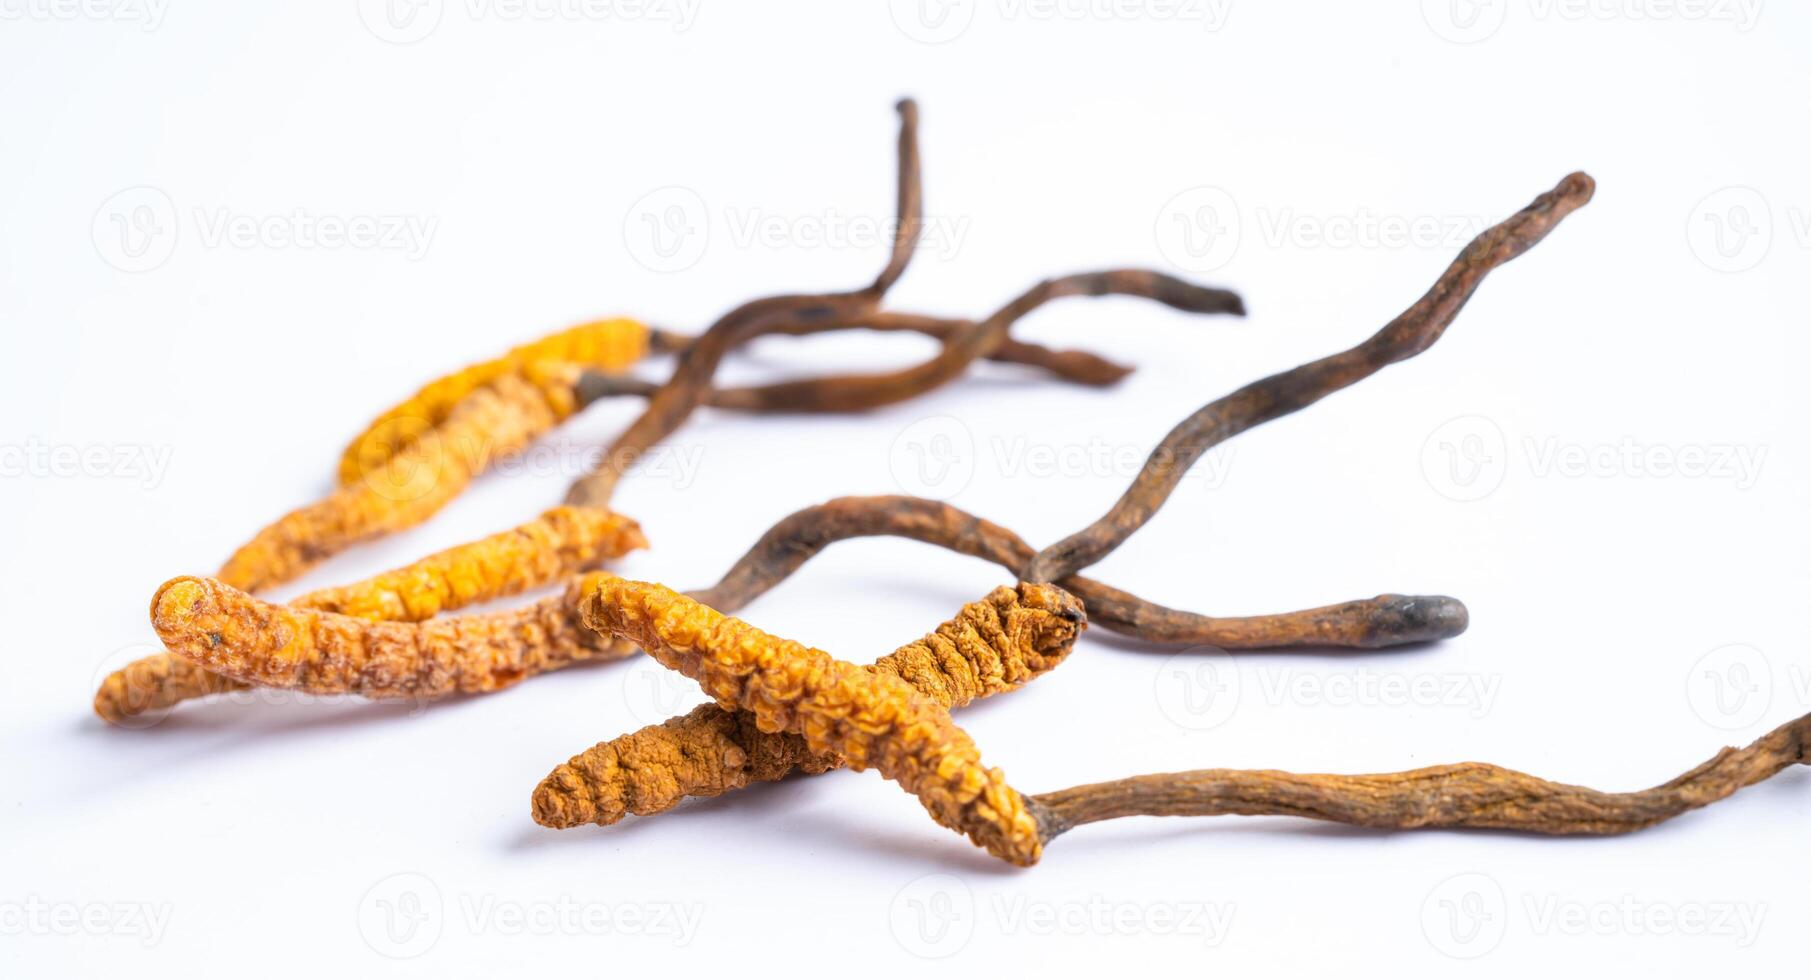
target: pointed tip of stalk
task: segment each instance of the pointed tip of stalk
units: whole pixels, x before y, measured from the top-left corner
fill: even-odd
[[[1580,204],[1586,202],[1594,195],[1596,184],[1595,180],[1590,175],[1583,171],[1575,171],[1563,179],[1560,186],[1567,195],[1581,198]]]

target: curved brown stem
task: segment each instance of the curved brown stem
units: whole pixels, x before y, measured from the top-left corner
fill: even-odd
[[[1155,449],[1129,489],[1105,515],[1086,528],[1046,548],[1031,565],[1026,576],[1033,581],[1055,581],[1098,561],[1146,523],[1173,491],[1187,471],[1207,450],[1240,432],[1301,409],[1396,362],[1410,358],[1434,344],[1490,271],[1515,258],[1542,239],[1567,215],[1590,200],[1595,183],[1584,173],[1573,173],[1512,217],[1484,232],[1465,247],[1423,298],[1358,346],[1253,383],[1202,408],[1175,427]]]
[[[854,317],[875,309],[885,292],[905,270],[922,228],[922,189],[917,141],[917,109],[908,98],[897,105],[900,116],[898,171],[899,227],[887,265],[872,284],[854,292],[840,293],[781,295],[749,301],[726,314],[683,350],[670,380],[651,399],[643,414],[622,433],[600,457],[598,466],[570,487],[565,502],[607,509],[617,481],[637,457],[674,432],[706,398],[717,367],[730,349],[785,324],[810,324]]]
[[[1064,297],[1121,295],[1148,298],[1181,311],[1244,315],[1243,299],[1232,291],[1197,285],[1160,272],[1136,269],[1119,269],[1074,274],[1040,282],[982,321],[962,323],[949,331],[941,351],[928,361],[900,370],[882,373],[805,379],[750,388],[737,396],[739,409],[760,405],[784,405],[788,411],[807,412],[855,411],[876,408],[904,401],[944,385],[963,373],[974,361],[995,354],[1010,338],[1007,331],[1021,318],[1050,301]]]
[[[1254,617],[1214,617],[1168,608],[1084,577],[1072,576],[1056,583],[1083,601],[1092,623],[1131,638],[1154,643],[1208,645],[1230,650],[1304,647],[1382,648],[1449,638],[1462,633],[1468,624],[1467,610],[1458,600],[1442,596],[1382,596],[1296,612]],[[774,525],[713,587],[687,593],[705,605],[721,610],[740,609],[785,579],[831,543],[861,537],[890,536],[907,538],[986,560],[1015,573],[1030,561],[1035,550],[1010,530],[940,502],[905,496],[845,497],[796,512]]]
[[[987,358],[997,362],[1039,368],[1072,383],[1093,387],[1107,387],[1125,378],[1133,369],[1086,351],[1058,350],[1009,338]],[[832,329],[861,329],[915,332],[946,342],[951,336],[971,325],[970,321],[882,311],[876,311],[859,324],[815,324],[788,330],[786,324],[768,332],[804,335]],[[575,392],[581,407],[605,398],[630,396],[653,397],[659,390],[660,384],[615,373],[589,370],[581,375]],[[802,410],[764,387],[711,389],[704,402],[713,407],[761,413],[782,413]],[[860,406],[819,406],[815,410],[846,411]]]
[[[1705,763],[1661,785],[1642,791],[1615,793],[1555,782],[1485,763],[1465,763],[1376,775],[1309,775],[1263,770],[1210,770],[1136,777],[1032,796],[1029,804],[1045,842],[1078,825],[1127,816],[1287,815],[1385,829],[1484,828],[1558,835],[1603,835],[1633,832],[1717,801],[1794,765],[1811,763],[1811,714],[1790,721],[1742,749],[1725,748]]]

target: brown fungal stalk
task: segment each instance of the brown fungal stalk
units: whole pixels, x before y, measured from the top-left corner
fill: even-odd
[[[1050,300],[1074,295],[1123,295],[1145,297],[1188,312],[1243,314],[1243,302],[1233,292],[1194,285],[1161,273],[1142,270],[1114,270],[1073,275],[1040,283],[981,322],[951,321],[939,328],[945,335],[940,353],[925,363],[900,371],[880,374],[810,379],[763,386],[734,393],[714,393],[710,383],[727,352],[759,336],[867,326],[917,329],[930,325],[923,318],[890,318],[879,308],[883,298],[907,267],[923,226],[923,200],[915,102],[899,102],[897,209],[899,227],[885,267],[870,285],[849,292],[779,295],[749,301],[723,315],[684,349],[668,382],[652,392],[644,412],[601,455],[595,468],[573,484],[566,499],[571,504],[606,507],[622,475],[637,458],[676,430],[700,406],[717,399],[748,410],[800,412],[861,410],[903,401],[950,381],[977,359],[996,355],[1008,341],[1011,324]],[[596,382],[588,390],[614,394],[610,382]]]
[[[1036,581],[1058,580],[1098,561],[1146,523],[1177,486],[1187,470],[1212,447],[1245,430],[1299,410],[1394,363],[1413,357],[1436,342],[1490,271],[1515,258],[1543,239],[1561,220],[1591,199],[1595,184],[1587,174],[1574,172],[1512,217],[1488,229],[1467,245],[1425,295],[1369,338],[1353,348],[1254,382],[1199,409],[1166,435],[1120,500],[1095,523],[1041,551],[1026,573]]]
[[[1793,765],[1811,763],[1811,714],[1787,723],[1743,749],[1726,749],[1698,767],[1649,790],[1615,793],[1558,783],[1488,764],[1465,763],[1390,774],[1351,776],[1305,775],[1273,771],[1209,770],[1137,777],[1027,797],[1013,788],[1000,770],[985,768],[973,740],[950,719],[948,708],[884,671],[862,668],[801,644],[772,636],[657,585],[631,582],[601,573],[582,605],[587,626],[639,644],[662,663],[692,678],[722,707],[752,713],[759,731],[798,733],[813,753],[841,753],[855,770],[871,766],[916,796],[936,820],[1011,864],[1036,864],[1046,843],[1077,825],[1131,815],[1292,815],[1385,829],[1463,828],[1502,829],[1558,835],[1603,835],[1636,831],[1714,802]]]
[[[1055,350],[1040,344],[1008,338],[985,358],[990,361],[1040,369],[1064,381],[1090,387],[1106,387],[1126,378],[1134,369],[1085,350]],[[879,309],[853,323],[831,323],[796,321],[776,323],[767,335],[807,336],[832,330],[861,329],[878,332],[907,332],[920,334],[945,343],[956,333],[972,325],[974,321]],[[587,404],[597,397],[651,395],[659,385],[616,373],[588,369],[580,378],[580,390],[597,392],[596,397],[580,400]],[[779,412],[792,410],[784,402],[770,401],[753,392],[757,389],[736,389],[736,395],[713,390],[705,403],[714,407]],[[661,353],[681,353],[694,339],[658,329],[651,335],[661,340],[654,348]]]
[[[1202,645],[1237,650],[1313,647],[1376,649],[1451,638],[1463,632],[1468,624],[1467,610],[1459,600],[1444,596],[1385,595],[1294,612],[1246,617],[1215,617],[1168,608],[1076,574],[1055,583],[1085,603],[1091,623],[1130,638],[1153,643]],[[830,544],[858,537],[891,536],[915,540],[991,562],[1017,575],[1030,563],[1035,550],[1010,530],[941,502],[905,496],[845,497],[798,511],[776,523],[713,587],[688,593],[699,601],[722,611],[742,608],[786,578]]]
[[[1135,777],[1031,796],[1029,800],[1045,842],[1078,825],[1127,816],[1289,815],[1382,829],[1481,828],[1558,835],[1609,835],[1637,831],[1725,798],[1796,764],[1811,764],[1811,714],[1783,724],[1742,749],[1724,748],[1704,763],[1658,786],[1634,792],[1609,792],[1546,780],[1500,766],[1471,762],[1376,775],[1309,775],[1263,770],[1207,770]]]

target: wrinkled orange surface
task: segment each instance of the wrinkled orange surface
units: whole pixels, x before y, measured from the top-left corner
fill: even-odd
[[[752,715],[707,703],[687,714],[596,745],[555,769],[534,791],[533,810],[537,822],[555,827],[614,823],[629,813],[645,815],[668,810],[689,796],[715,796],[756,782],[778,780],[797,770],[814,774],[843,764],[838,756],[812,752],[801,735],[760,731]],[[904,679],[920,692],[945,707],[960,707],[975,699],[1014,689],[1056,666],[1068,655],[1083,624],[1079,604],[1058,589],[1026,584],[1017,589],[1001,587],[922,638],[877,661],[870,669]]]
[[[638,644],[663,664],[695,680],[721,706],[749,711],[761,731],[801,734],[813,752],[840,754],[853,769],[873,767],[918,797],[936,821],[964,833],[994,855],[1021,866],[1035,863],[1042,851],[1037,825],[1021,796],[1008,785],[1001,771],[984,767],[972,739],[951,721],[948,710],[892,675],[840,661],[819,650],[772,636],[659,585],[634,582],[599,573],[598,587],[583,600],[584,621],[594,629]]]

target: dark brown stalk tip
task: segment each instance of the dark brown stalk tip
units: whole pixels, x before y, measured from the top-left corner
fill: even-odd
[[[1361,648],[1372,649],[1451,639],[1465,632],[1469,624],[1469,614],[1466,606],[1458,599],[1439,595],[1420,596],[1382,595],[1373,600],[1374,612],[1368,625],[1369,629],[1357,645]]]

